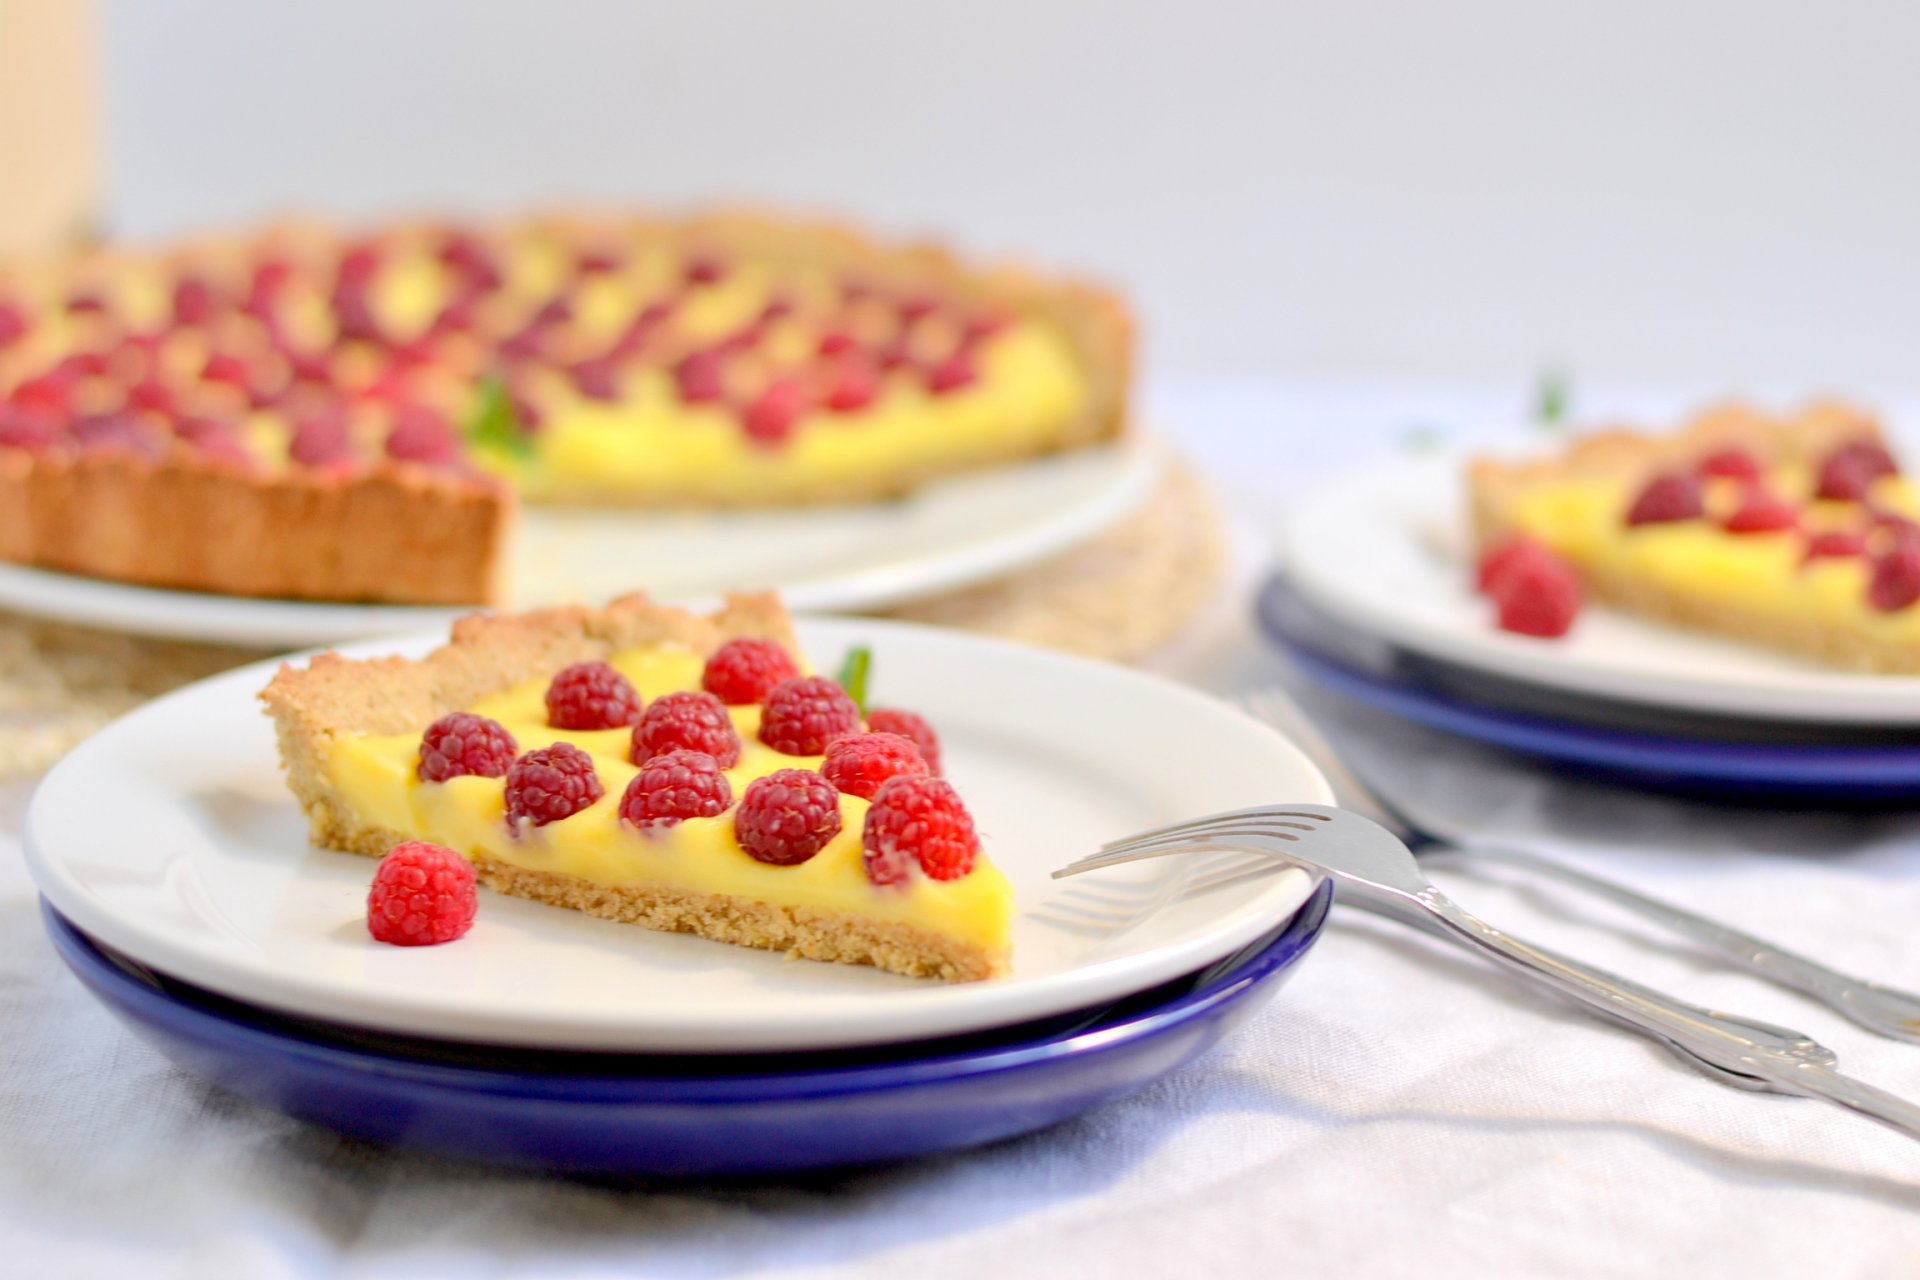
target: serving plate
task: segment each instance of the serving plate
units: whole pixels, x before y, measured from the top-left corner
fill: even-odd
[[[1568,636],[1549,641],[1502,632],[1491,623],[1488,604],[1472,591],[1463,499],[1463,459],[1442,456],[1345,474],[1318,484],[1288,506],[1281,524],[1281,558],[1291,587],[1313,605],[1356,630],[1420,654],[1497,676],[1583,696],[1755,721],[1920,726],[1920,677],[1850,673],[1595,606],[1585,609]]]
[[[165,978],[87,938],[49,907],[43,917],[61,958],[106,1007],[183,1068],[265,1106],[367,1140],[442,1154],[576,1173],[664,1176],[770,1173],[894,1160],[998,1140],[1057,1122],[1144,1085],[1195,1058],[1258,1010],[1288,978],[1321,932],[1333,893],[1324,882],[1285,924],[1213,966],[1121,1001],[1062,1020],[901,1050],[713,1060],[521,1053],[347,1034],[326,1026],[272,1015]]]
[[[649,514],[593,509],[528,508],[512,547],[510,608],[606,599],[640,588],[668,601],[704,601],[734,589],[778,589],[796,610],[850,611],[880,608],[998,577],[1083,542],[1139,507],[1162,471],[1163,451],[1149,436],[1138,434],[1120,442],[941,481],[896,501],[769,511]],[[263,647],[302,647],[442,627],[471,609],[259,599],[148,588],[0,563],[0,607],[38,617],[154,636]]]
[[[854,644],[872,647],[877,701],[919,709],[941,730],[948,772],[969,803],[991,855],[1013,883],[1018,902],[1011,977],[949,986],[653,932],[489,893],[473,932],[454,945],[406,949],[372,943],[363,924],[370,860],[309,847],[304,819],[281,780],[269,724],[255,700],[274,664],[239,669],[169,695],[116,722],[59,763],[37,790],[24,827],[29,868],[51,904],[93,938],[168,976],[259,1007],[391,1033],[495,1044],[640,1052],[714,1052],[822,1049],[973,1032],[1109,1002],[1209,964],[1266,934],[1298,908],[1312,887],[1304,872],[1275,868],[1223,878],[1206,858],[1162,859],[1080,880],[1053,881],[1048,873],[1106,840],[1180,817],[1277,800],[1330,802],[1325,780],[1275,732],[1191,689],[1117,667],[955,632],[878,621],[820,619],[800,623],[800,642],[826,668]],[[440,636],[359,646],[357,653],[426,652]]]

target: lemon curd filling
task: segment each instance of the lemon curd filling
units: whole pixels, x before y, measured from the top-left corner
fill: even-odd
[[[732,895],[781,906],[816,909],[911,925],[991,948],[1005,948],[1011,935],[1012,889],[1004,876],[983,857],[967,876],[947,882],[919,876],[905,885],[876,886],[866,877],[861,838],[868,801],[841,795],[842,830],[817,855],[795,866],[771,866],[749,857],[734,837],[732,808],[714,818],[689,819],[656,834],[642,834],[618,820],[618,802],[639,767],[627,762],[630,730],[570,731],[547,726],[543,678],[488,696],[467,709],[502,723],[523,751],[566,740],[592,755],[605,794],[593,805],[563,820],[514,832],[506,822],[503,779],[466,776],[439,783],[421,782],[417,772],[420,733],[346,737],[331,744],[325,764],[332,781],[370,823],[442,843],[469,857],[479,854],[527,870],[557,873],[612,887],[659,885],[695,892]],[[699,688],[705,657],[689,649],[664,647],[620,653],[609,660],[648,699],[673,691]],[[752,780],[782,768],[819,768],[823,758],[786,756],[758,743],[759,706],[728,708],[742,741],[741,759],[727,774],[736,803]]]
[[[620,403],[574,402],[544,429],[530,458],[483,454],[482,463],[509,476],[530,499],[655,494],[676,499],[777,501],[843,486],[866,489],[891,477],[966,466],[1060,444],[1079,421],[1088,393],[1084,373],[1062,336],[1047,327],[1023,321],[997,336],[981,355],[981,375],[974,385],[939,396],[897,379],[867,408],[851,413],[806,415],[791,437],[773,448],[754,443],[741,431],[736,414],[716,405],[686,405],[675,392],[667,370],[641,367],[627,374]]]
[[[1718,524],[1739,501],[1741,486],[1737,481],[1710,480],[1704,493],[1707,518],[1627,526],[1624,516],[1636,494],[1630,482],[1611,478],[1579,478],[1543,485],[1519,497],[1511,513],[1513,528],[1537,538],[1576,564],[1603,575],[1620,576],[1778,616],[1811,617],[1875,631],[1890,637],[1920,639],[1920,608],[1882,612],[1868,602],[1869,566],[1861,556],[1805,558],[1805,535],[1794,530],[1730,534]],[[1812,532],[1859,524],[1858,505],[1811,499],[1811,479],[1803,468],[1778,468],[1768,478],[1772,491],[1803,505],[1803,527]],[[1913,517],[1920,514],[1920,493],[1898,476],[1876,481],[1871,498],[1875,508]]]

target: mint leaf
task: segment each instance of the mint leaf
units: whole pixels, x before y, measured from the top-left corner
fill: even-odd
[[[838,682],[853,700],[864,716],[867,705],[867,689],[871,665],[871,649],[861,646],[849,650],[842,664]]]
[[[1548,369],[1541,373],[1536,398],[1536,419],[1542,427],[1552,429],[1562,424],[1567,416],[1571,394],[1569,381],[1563,371]]]
[[[531,457],[533,452],[532,442],[520,425],[504,379],[496,374],[483,379],[478,388],[476,409],[464,424],[463,433],[471,448],[524,459]]]

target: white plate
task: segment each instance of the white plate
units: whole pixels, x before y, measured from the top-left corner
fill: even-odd
[[[873,609],[957,588],[1013,571],[1090,538],[1142,504],[1160,471],[1164,456],[1153,441],[1138,433],[1125,441],[937,482],[900,501],[764,512],[641,515],[611,511],[527,508],[512,553],[510,604],[517,608],[583,600],[598,601],[643,587],[661,599],[702,602],[728,590],[776,588],[796,611],[846,611]],[[259,646],[308,646],[442,627],[472,609],[318,603],[167,591],[0,563],[0,607],[39,617],[157,636]]]
[[[1270,801],[1331,802],[1326,782],[1286,740],[1228,707],[1184,687],[1115,667],[950,632],[867,620],[812,620],[800,627],[807,650],[827,666],[850,644],[872,644],[877,695],[925,712],[942,732],[949,771],[1017,894],[1014,971],[1008,979],[950,987],[655,932],[487,893],[474,931],[455,944],[407,950],[371,942],[363,922],[371,860],[308,847],[303,817],[282,784],[269,725],[254,697],[274,667],[264,663],[191,686],[132,713],[75,750],[42,782],[25,828],[30,869],[49,901],[83,930],[155,969],[246,1002],[387,1031],[499,1044],[642,1051],[781,1050],[891,1042],[1004,1025],[1107,1001],[1182,975],[1230,953],[1285,921],[1312,889],[1304,872],[1270,869],[1209,887],[1199,859],[1167,858],[1058,882],[1048,872],[1109,839],[1188,816]],[[425,651],[435,638],[360,647],[362,652]]]
[[[1552,641],[1500,632],[1492,623],[1488,604],[1472,591],[1460,459],[1440,457],[1350,474],[1321,484],[1292,503],[1282,522],[1282,555],[1289,582],[1302,596],[1341,621],[1408,649],[1498,675],[1579,693],[1669,708],[1757,719],[1850,724],[1920,724],[1920,677],[1851,674],[1770,651],[1666,626],[1601,607],[1587,607],[1568,636]]]

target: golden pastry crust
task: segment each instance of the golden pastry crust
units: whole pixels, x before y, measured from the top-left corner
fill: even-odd
[[[513,497],[494,488],[382,466],[361,478],[328,480],[289,471],[244,475],[178,447],[144,467],[0,447],[0,559],[133,583],[225,594],[321,600],[488,605],[502,602],[505,539],[514,522]],[[896,498],[957,472],[989,468],[1118,437],[1128,428],[1134,322],[1124,301],[1104,288],[1015,266],[970,266],[938,243],[888,243],[845,223],[719,209],[678,218],[619,218],[581,209],[473,229],[483,238],[539,227],[580,238],[644,232],[669,242],[733,247],[775,260],[933,283],[953,295],[1037,318],[1065,337],[1087,381],[1087,401],[1071,423],[1044,445],[1010,442],[962,461],[907,460],[888,472],[848,479],[827,475],[779,500],[805,506]],[[251,231],[208,235],[155,249],[95,247],[64,257],[0,267],[0,292],[11,282],[42,296],[68,283],[110,282],[132,268],[231,264],[265,247],[296,264],[314,262],[338,246],[342,233],[318,221],[290,219]],[[636,492],[628,505],[667,509],[767,505],[744,488],[736,496]],[[556,487],[543,501],[599,505],[613,501],[605,491]],[[0,386],[27,365],[33,343],[0,352]],[[394,221],[383,229],[407,235],[445,224],[419,219]],[[252,528],[271,534],[240,545],[233,533]]]
[[[1843,444],[1858,441],[1883,443],[1883,429],[1870,415],[1841,402],[1821,402],[1787,418],[1771,418],[1741,404],[1722,405],[1700,414],[1678,432],[1656,436],[1623,429],[1597,431],[1574,440],[1558,455],[1512,462],[1488,457],[1471,459],[1466,473],[1470,518],[1476,554],[1515,532],[1513,511],[1528,492],[1572,480],[1618,478],[1624,486],[1636,486],[1662,470],[1688,465],[1717,450],[1739,447],[1764,465],[1813,464]],[[1815,617],[1787,617],[1773,611],[1741,608],[1735,601],[1705,598],[1635,575],[1620,565],[1598,562],[1581,565],[1582,580],[1593,598],[1646,617],[1806,656],[1842,668],[1875,673],[1920,673],[1920,644]]]
[[[516,504],[499,486],[404,464],[388,464],[347,482],[310,472],[271,477],[203,457],[178,445],[168,456],[153,460],[129,454],[38,455],[0,447],[0,560],[157,588],[291,599],[478,606],[499,599]]]
[[[450,642],[420,660],[396,657],[356,660],[325,652],[303,667],[285,663],[260,695],[272,716],[289,785],[307,814],[315,845],[375,857],[415,835],[369,824],[340,793],[325,770],[326,749],[336,739],[358,735],[411,732],[472,702],[580,661],[603,659],[624,650],[673,642],[706,652],[737,636],[766,637],[796,649],[790,619],[774,595],[734,595],[712,616],[656,604],[643,595],[626,596],[603,609],[563,608],[500,616],[477,615],[456,622]],[[1005,972],[1006,955],[900,923],[797,907],[779,907],[732,895],[696,892],[661,883],[611,887],[564,874],[519,868],[481,855],[474,860],[481,881],[502,892],[658,930],[678,932],[815,959],[870,965],[910,976],[967,982]]]

